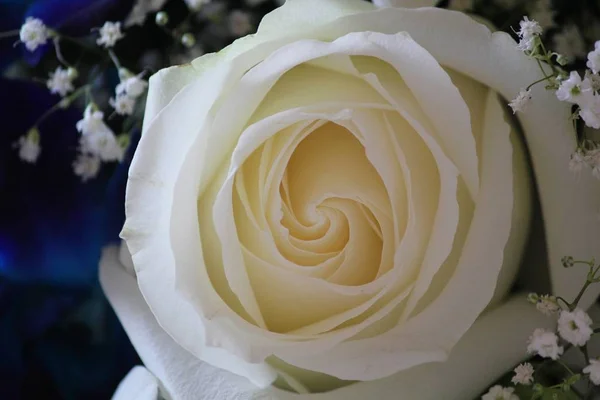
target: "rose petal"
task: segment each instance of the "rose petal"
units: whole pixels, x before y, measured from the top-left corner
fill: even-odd
[[[144,367],[140,366],[135,366],[123,379],[118,386],[111,400],[158,400],[159,390],[157,379]]]
[[[161,386],[169,392],[176,392],[182,388],[199,389],[203,387],[202,382],[207,371],[219,371],[196,358],[174,342],[158,324],[137,286],[135,277],[128,274],[118,258],[118,248],[109,247],[104,250],[100,265],[100,279],[103,289],[116,312],[133,344],[145,365],[161,382]],[[275,378],[277,373],[265,364],[247,364],[221,349],[207,348],[205,355],[212,364],[248,378],[258,387],[267,387]],[[219,375],[225,375],[231,384],[244,384],[244,380],[229,372],[220,371]],[[202,330],[195,332],[197,338],[202,336]],[[249,383],[245,380],[247,388]],[[181,307],[176,310],[182,311]]]

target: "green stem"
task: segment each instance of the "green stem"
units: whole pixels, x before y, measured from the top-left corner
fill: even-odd
[[[574,311],[578,304],[585,292],[592,282],[588,279],[580,291],[577,296],[569,306],[569,311]]]
[[[122,69],[121,68],[121,65],[116,55],[112,49],[108,49],[108,53],[113,63],[117,69],[118,70]]]
[[[545,69],[544,69],[542,64],[540,60],[537,58],[536,57],[536,61],[538,65],[544,76],[544,77],[549,78],[549,77],[546,73]]]
[[[571,307],[570,306],[570,303],[562,297],[560,296],[558,296],[556,297],[557,301],[562,301],[567,308]]]
[[[15,36],[18,36],[20,32],[20,29],[14,29],[16,30],[12,30],[4,32],[0,32],[0,39],[7,38]]]
[[[571,376],[575,375],[575,374],[564,362],[559,359],[558,361],[557,359],[557,363],[564,367],[568,372]]]
[[[64,65],[68,67],[73,67],[70,63],[66,61],[66,60],[63,56],[60,47],[60,36],[56,36],[53,41],[55,49],[56,56],[59,61]]]
[[[557,71],[556,68],[552,62],[551,57],[551,56],[547,51],[544,45],[542,40],[540,40],[540,45],[544,54],[545,59],[548,64],[551,68],[553,73],[553,75],[557,75]]]
[[[532,83],[528,86],[527,86],[526,90],[528,90],[532,87],[537,84],[548,80],[554,77],[552,76],[547,76]]]
[[[75,99],[81,95],[90,85],[86,85],[79,88],[74,92],[70,95],[62,99],[47,110],[38,118],[32,126],[34,127],[38,126],[47,118],[55,112],[62,108],[65,102],[70,103]]]

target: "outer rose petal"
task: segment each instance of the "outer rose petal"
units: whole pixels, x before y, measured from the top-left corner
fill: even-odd
[[[355,400],[387,398],[429,400],[461,400],[473,398],[484,390],[490,383],[525,357],[525,343],[532,330],[538,327],[550,328],[553,322],[526,302],[524,294],[516,295],[504,304],[481,317],[461,340],[445,363],[429,363],[380,380],[358,383],[326,393],[303,395],[297,395],[272,388],[258,390],[234,374],[201,362],[174,342],[158,325],[137,288],[135,278],[127,273],[117,257],[117,249],[113,247],[105,250],[100,267],[101,283],[109,299],[146,366],[159,381],[162,394],[174,400]],[[137,385],[138,380],[127,380],[120,389],[127,393],[128,385]]]
[[[133,368],[121,382],[117,388],[111,400],[157,400],[159,393],[159,385],[157,379],[145,368],[141,366],[137,366]]]

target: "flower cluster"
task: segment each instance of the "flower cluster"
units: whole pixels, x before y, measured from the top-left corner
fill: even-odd
[[[596,42],[594,50],[587,54],[587,69],[583,76],[577,71],[566,72],[564,68],[568,61],[568,57],[562,54],[547,51],[541,38],[543,31],[542,26],[536,21],[525,17],[520,23],[520,29],[516,32],[519,38],[518,49],[523,51],[529,56],[537,60],[543,75],[541,79],[522,89],[509,104],[514,113],[526,111],[528,105],[532,100],[531,88],[538,83],[546,82],[546,89],[554,90],[558,100],[572,104],[575,109],[573,116],[574,120],[581,119],[586,126],[593,129],[600,129],[600,41]],[[583,134],[578,141],[578,145],[569,162],[569,168],[575,172],[580,172],[584,166],[589,167],[596,178],[600,179],[600,143],[586,138]]]
[[[562,258],[562,263],[565,268],[571,268],[579,264],[586,265],[589,269],[586,280],[576,298],[571,303],[561,297],[532,293],[528,295],[528,301],[536,306],[539,311],[548,316],[557,316],[557,327],[556,332],[540,328],[534,329],[527,343],[527,352],[544,360],[539,363],[528,362],[518,365],[513,371],[513,375],[511,380],[515,387],[494,386],[481,399],[519,399],[514,394],[515,388],[524,387],[530,387],[533,394],[531,399],[552,398],[562,399],[564,397],[555,397],[556,393],[578,392],[574,385],[587,379],[592,385],[600,385],[600,359],[591,359],[586,345],[597,331],[593,329],[593,322],[590,316],[583,310],[578,308],[578,304],[589,286],[600,282],[600,264],[596,264],[594,260],[588,261],[580,261],[568,256]],[[537,380],[539,374],[555,365],[565,371],[564,379],[557,384],[548,386]],[[570,367],[561,360],[562,355],[570,348],[577,348],[583,354],[586,364],[583,368]]]

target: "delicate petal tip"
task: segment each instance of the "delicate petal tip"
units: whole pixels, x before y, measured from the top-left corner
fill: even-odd
[[[156,379],[144,366],[136,366],[131,370],[119,384],[111,400],[159,400],[159,387]]]

